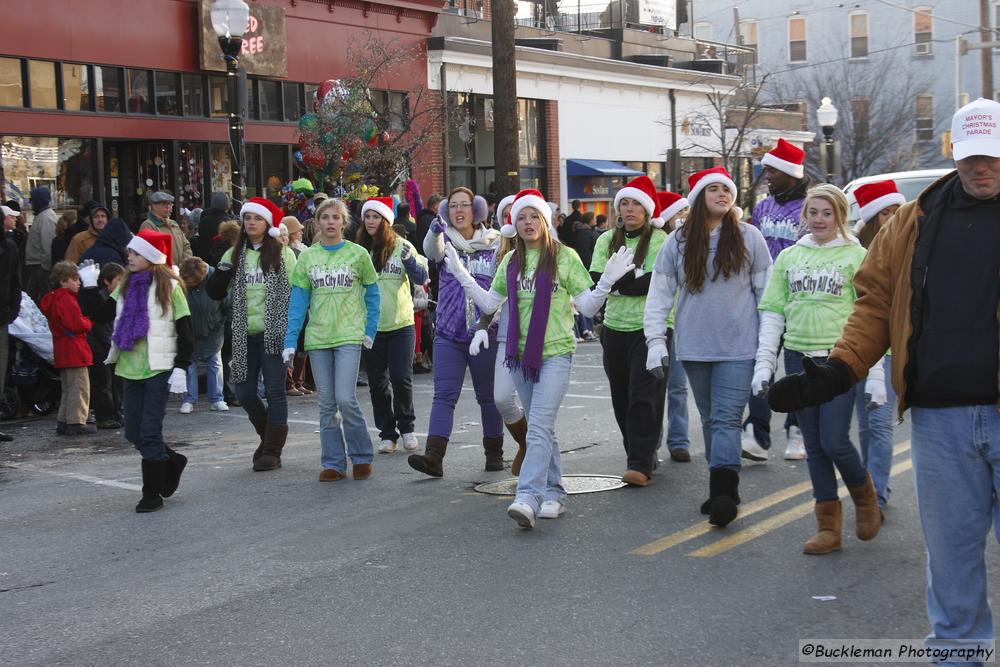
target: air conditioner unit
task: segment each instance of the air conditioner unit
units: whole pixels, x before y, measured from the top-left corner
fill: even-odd
[[[932,45],[929,41],[924,43],[917,43],[915,46],[915,54],[920,55],[930,55],[932,52]]]

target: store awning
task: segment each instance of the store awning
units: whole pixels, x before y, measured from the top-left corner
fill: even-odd
[[[604,176],[609,177],[626,176],[630,177],[644,175],[644,172],[633,169],[617,162],[605,160],[579,160],[567,159],[567,176]]]

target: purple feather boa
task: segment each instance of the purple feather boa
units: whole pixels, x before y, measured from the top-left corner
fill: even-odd
[[[147,336],[150,324],[148,309],[148,291],[153,279],[153,272],[148,270],[130,274],[122,311],[114,330],[112,340],[120,350],[131,351],[138,340]]]

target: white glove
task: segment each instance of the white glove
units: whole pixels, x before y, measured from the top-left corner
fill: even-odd
[[[646,370],[650,372],[653,376],[660,380],[664,379],[669,365],[669,355],[665,344],[659,342],[648,349],[646,365]]]
[[[751,386],[752,395],[759,397],[764,397],[767,393],[773,372],[772,369],[765,364],[756,364]]]
[[[471,356],[477,356],[481,351],[489,348],[489,334],[487,329],[477,329],[470,344],[469,352]]]
[[[363,345],[364,349],[370,350],[373,346],[373,342],[374,342],[372,338],[366,335],[364,338]]]
[[[605,290],[610,290],[615,283],[627,274],[635,269],[633,261],[633,252],[624,245],[608,258],[600,283]]]
[[[83,287],[88,288],[97,286],[100,269],[99,265],[88,259],[78,266],[78,273]]]
[[[478,284],[465,267],[455,247],[451,244],[446,245],[445,263],[446,267],[453,275],[463,288],[468,288]]]
[[[887,401],[887,392],[885,382],[884,371],[881,360],[876,366],[871,369],[867,378],[864,391],[868,410],[872,411],[884,405]]]
[[[285,348],[282,352],[282,356],[283,362],[287,365],[293,362],[295,352],[295,348]]]
[[[186,370],[179,368],[174,368],[168,380],[168,385],[169,393],[174,394],[187,393],[187,374]]]
[[[646,273],[644,269],[645,268],[639,267],[634,270],[634,278],[637,279],[641,278]]]

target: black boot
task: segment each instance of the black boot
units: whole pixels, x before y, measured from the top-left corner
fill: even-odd
[[[485,471],[504,471],[502,446],[503,444],[503,436],[499,437],[483,437],[483,443],[486,461],[485,466]]]
[[[165,468],[168,463],[167,461],[152,461],[143,459],[141,463],[143,483],[142,492],[142,498],[136,506],[136,513],[145,513],[157,511],[162,508],[163,504],[161,493]]]
[[[281,454],[287,438],[288,430],[288,424],[269,424],[266,428],[260,457],[254,462],[253,471],[272,471],[281,467]]]
[[[738,514],[739,495],[738,497],[739,473],[735,470],[724,468],[710,469],[710,497],[706,504],[708,509],[709,523],[721,527],[728,525]]]
[[[423,455],[417,454],[413,454],[408,457],[408,463],[410,467],[418,471],[433,477],[443,477],[443,472],[442,463],[445,456],[448,439],[438,436],[428,436],[426,441],[425,452]]]
[[[174,451],[168,447],[165,447],[170,459],[166,462],[165,470],[160,493],[164,498],[169,497],[176,491],[181,476],[187,463],[187,457]]]

